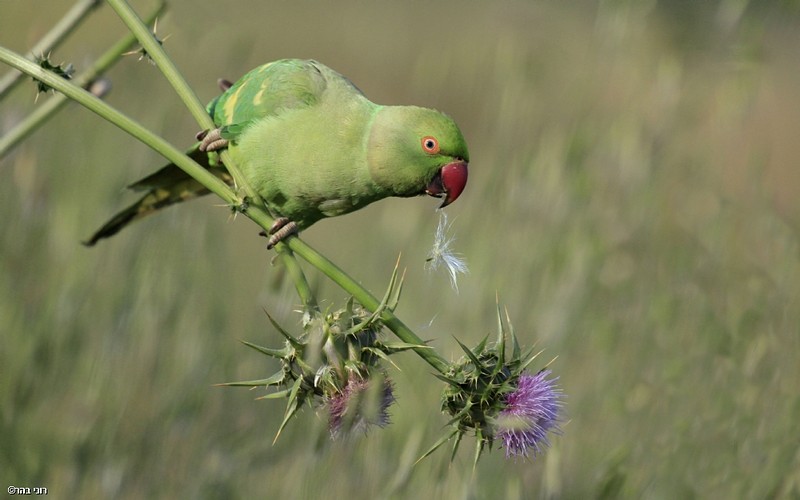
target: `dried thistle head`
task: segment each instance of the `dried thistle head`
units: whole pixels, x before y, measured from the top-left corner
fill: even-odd
[[[383,326],[381,316],[384,309],[394,310],[398,302],[402,283],[396,266],[383,300],[375,311],[370,312],[350,297],[343,308],[323,313],[316,311],[303,311],[303,333],[298,336],[291,335],[268,314],[271,323],[285,339],[284,347],[278,349],[259,346],[245,341],[244,344],[281,362],[281,369],[269,378],[221,384],[225,386],[238,386],[276,388],[278,392],[271,392],[259,399],[286,398],[288,402],[283,421],[278,429],[278,436],[290,419],[298,413],[304,403],[328,410],[331,437],[343,436],[354,430],[365,430],[372,425],[382,427],[388,424],[388,407],[394,401],[393,388],[382,366],[383,361],[391,362],[389,356],[398,352],[423,346],[385,340],[382,334]]]
[[[332,438],[335,439],[359,433],[366,433],[371,426],[384,427],[390,423],[388,409],[395,400],[391,380],[381,374],[365,378],[353,375],[341,390],[332,393],[325,396],[324,406],[327,410],[329,415],[329,430]]]

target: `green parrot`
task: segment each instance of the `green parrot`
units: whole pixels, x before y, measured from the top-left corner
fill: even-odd
[[[221,81],[222,94],[210,102],[207,109],[218,128],[198,134],[198,141],[187,154],[230,185],[233,181],[224,167],[216,162],[217,150],[227,148],[248,182],[279,218],[270,230],[269,248],[288,235],[307,228],[320,219],[349,213],[386,197],[410,197],[425,194],[443,199],[442,208],[457,200],[465,187],[468,175],[468,149],[461,131],[451,118],[437,111],[414,106],[386,106],[373,103],[349,80],[321,63],[311,60],[285,59],[259,66],[234,83]],[[112,218],[84,243],[89,246],[116,233],[128,224],[167,206],[209,193],[206,189],[176,166],[171,164],[128,187],[146,193],[141,199]]]

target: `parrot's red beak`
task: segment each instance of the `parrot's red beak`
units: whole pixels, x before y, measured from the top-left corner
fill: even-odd
[[[468,175],[468,163],[462,160],[458,160],[447,164],[442,167],[427,187],[425,193],[434,197],[442,197],[444,194],[444,199],[439,208],[443,208],[455,201],[460,195],[466,186]]]

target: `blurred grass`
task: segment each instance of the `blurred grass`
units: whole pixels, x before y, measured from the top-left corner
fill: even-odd
[[[472,474],[469,445],[451,466],[440,452],[412,471],[409,464],[436,439],[444,421],[429,368],[411,354],[400,355],[393,425],[360,440],[329,444],[322,422],[308,410],[271,446],[283,409],[279,402],[252,402],[255,393],[210,387],[213,383],[268,375],[274,367],[236,342],[279,343],[260,309],[264,307],[297,332],[296,296],[279,280],[254,226],[241,217],[233,222],[212,198],[167,211],[90,250],[78,245],[105,217],[132,199],[122,187],[161,164],[157,156],[83,110],[71,107],[0,164],[0,238],[0,426],[0,479],[8,485],[45,486],[58,498],[220,497],[373,498],[377,496],[462,498],[601,497],[797,498],[800,494],[800,353],[799,170],[800,82],[796,2],[577,2],[473,2],[339,3],[337,8],[310,2],[262,3],[248,0],[220,9],[219,3],[176,1],[158,27],[170,53],[204,100],[214,96],[217,77],[235,78],[257,64],[284,57],[314,57],[347,75],[376,102],[420,104],[444,110],[460,124],[471,147],[472,169],[469,189],[451,208],[458,247],[472,267],[455,296],[443,275],[427,275],[422,269],[436,223],[433,200],[387,200],[352,215],[321,222],[303,236],[377,293],[383,289],[399,252],[409,270],[399,315],[447,356],[460,356],[452,336],[473,344],[494,328],[494,295],[497,290],[524,342],[545,348],[567,396],[568,422],[547,455],[533,462],[507,462],[495,451]],[[130,59],[113,70],[111,102],[178,145],[188,143],[197,128],[153,66]],[[33,12],[25,0],[4,0],[1,44],[24,52],[61,14],[54,2]],[[120,35],[123,25],[104,7],[52,59],[84,65]],[[21,88],[1,107],[0,127],[8,128],[33,105],[33,85]],[[326,304],[341,303],[343,293],[312,274]]]

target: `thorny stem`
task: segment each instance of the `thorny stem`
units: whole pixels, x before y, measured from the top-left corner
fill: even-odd
[[[92,94],[57,75],[40,67],[36,64],[13,52],[0,45],[0,60],[14,67],[64,94],[147,145],[177,165],[215,194],[219,196],[229,204],[233,204],[238,201],[235,195],[227,185],[200,165],[190,159],[182,152],[132,119],[123,114]]]
[[[215,128],[215,124],[194,91],[188,84],[164,50],[161,44],[146,25],[125,0],[107,0],[109,5],[113,8],[132,33],[136,36],[143,48],[165,77],[183,101],[189,111],[201,127],[206,130]],[[223,163],[234,179],[236,185],[241,187],[249,200],[249,204],[259,206],[265,206],[257,192],[250,186],[226,149],[220,155]]]
[[[63,93],[58,93],[49,98],[46,102],[36,107],[34,111],[0,138],[0,158],[31,134],[68,103],[68,99]],[[75,85],[85,88],[99,75],[104,73],[120,60],[120,55],[130,47],[136,40],[133,34],[128,34],[97,59],[93,65],[73,80]],[[147,17],[147,23],[151,22],[164,11],[166,4],[162,1],[158,7]],[[23,75],[24,73],[16,72],[12,74]]]
[[[136,36],[143,48],[165,77],[182,100],[202,129],[207,130],[215,128],[215,124],[193,90],[188,84],[164,50],[161,44],[146,25],[125,0],[107,0],[109,4],[116,12],[131,31]],[[250,185],[227,150],[223,150],[220,154],[222,162],[233,178],[235,186],[240,186],[247,198],[238,200],[234,206],[239,210],[246,213],[252,206],[269,210],[259,195]],[[296,262],[289,262],[295,258],[291,252],[279,252],[284,263],[289,270],[299,294],[305,305],[313,305],[316,310],[316,300],[309,301],[309,295],[303,296],[302,293],[311,293],[302,270]],[[271,227],[271,222],[265,228]]]
[[[350,276],[321,254],[300,239],[295,237],[287,242],[288,246],[295,252],[327,276],[366,308],[371,311],[375,311],[380,305],[380,301]],[[396,336],[406,343],[418,345],[425,345],[424,341],[419,337],[395,315],[391,311],[384,309],[381,318],[385,326],[389,328]],[[448,365],[447,361],[434,350],[426,348],[415,349],[415,352],[439,372],[444,374]]]
[[[164,156],[230,205],[237,203],[238,198],[228,185],[189,158],[182,152],[125,115],[79,87],[31,62],[7,49],[0,47],[0,61],[11,65],[63,93],[136,138]],[[297,237],[293,237],[280,244],[286,245],[295,253],[314,266],[357,300],[367,309],[374,311],[380,306],[380,301],[332,262]],[[384,309],[381,318],[384,324],[400,339],[408,344],[425,345],[423,341],[392,312]],[[420,348],[414,351],[440,373],[444,373],[448,362],[432,349]],[[246,210],[245,215],[265,229],[270,229],[273,219],[261,206],[253,205]]]
[[[61,43],[88,15],[91,11],[99,6],[101,0],[81,0],[74,5],[64,16],[31,50],[28,55],[29,60],[39,56],[50,51]],[[19,83],[24,73],[13,71],[5,75],[0,82],[0,100]]]
[[[319,307],[315,297],[298,262],[294,257],[291,249],[286,245],[278,245],[275,250],[282,256],[284,264],[295,285],[296,290],[302,302],[305,309],[311,312],[318,313]]]

